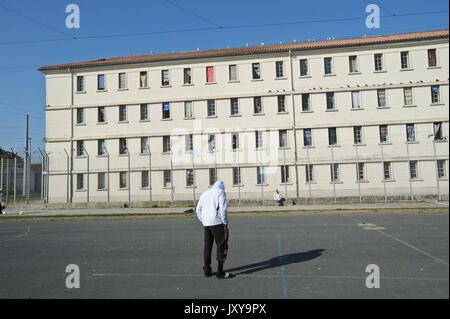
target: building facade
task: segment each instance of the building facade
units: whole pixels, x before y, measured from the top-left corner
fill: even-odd
[[[448,30],[375,37],[154,55],[142,55],[40,67],[46,78],[46,151],[49,157],[48,186],[50,203],[117,202],[162,202],[192,201],[218,179],[225,182],[228,199],[248,203],[262,201],[271,202],[275,188],[290,199],[334,200],[361,199],[382,200],[434,197],[448,198],[449,70]]]

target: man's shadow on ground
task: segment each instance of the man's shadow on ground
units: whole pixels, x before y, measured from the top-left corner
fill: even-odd
[[[268,260],[261,262],[238,267],[226,270],[229,272],[231,272],[242,271],[234,274],[239,275],[249,274],[267,269],[279,267],[302,262],[314,259],[322,255],[323,249],[309,250],[311,251],[289,254],[272,258]]]

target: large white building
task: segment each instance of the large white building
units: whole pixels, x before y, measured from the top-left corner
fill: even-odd
[[[338,40],[166,54],[132,56],[41,67],[46,79],[46,151],[49,157],[48,191],[50,203],[119,202],[193,201],[217,179],[225,181],[228,199],[254,202],[263,200],[270,204],[275,188],[290,199],[308,200],[389,199],[435,197],[448,198],[449,118],[449,30],[425,32]]]

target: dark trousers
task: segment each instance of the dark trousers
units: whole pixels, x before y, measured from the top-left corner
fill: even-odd
[[[204,266],[205,270],[211,270],[211,257],[214,240],[215,240],[217,248],[217,252],[216,257],[219,264],[218,272],[221,272],[222,268],[227,256],[228,248],[228,229],[225,225],[221,225],[209,226],[204,227]]]

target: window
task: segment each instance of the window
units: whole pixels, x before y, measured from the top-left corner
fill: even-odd
[[[232,149],[235,150],[239,149],[239,133],[232,133]]]
[[[289,173],[289,166],[285,165],[282,165],[281,168],[281,183],[288,183],[290,182]]]
[[[446,178],[446,165],[445,167],[446,161],[444,160],[438,160],[437,163],[438,174],[438,178],[442,179],[445,178]]]
[[[361,107],[360,91],[353,91],[352,94],[352,108],[355,109],[360,109]]]
[[[119,89],[125,89],[127,87],[126,78],[126,73],[119,73]]]
[[[98,173],[97,176],[97,181],[98,183],[97,188],[98,190],[102,190],[106,189],[105,177],[105,173]]]
[[[209,83],[213,83],[215,82],[214,77],[214,68],[213,66],[209,66],[207,67],[206,68],[206,82]]]
[[[383,168],[384,174],[384,180],[390,180],[392,179],[391,166],[391,162],[384,162]]]
[[[338,182],[340,180],[339,175],[339,164],[332,164],[330,165],[331,173],[331,182]]]
[[[286,107],[286,99],[284,95],[281,95],[277,96],[278,113],[283,113],[287,112]]]
[[[238,167],[234,167],[233,170],[233,185],[241,185],[241,175],[240,168]]]
[[[358,63],[357,56],[355,55],[353,56],[349,56],[349,72],[352,73],[357,73],[359,72],[358,67]]]
[[[162,70],[161,72],[162,86],[169,86],[170,84],[170,79],[169,70]]]
[[[170,103],[168,102],[163,102],[162,107],[162,119],[168,119],[172,118],[170,116]]]
[[[105,107],[98,107],[98,123],[104,123],[106,122],[105,111]]]
[[[163,184],[165,188],[171,188],[172,186],[172,175],[171,170],[164,170],[163,173]]]
[[[299,63],[300,63],[300,76],[307,76],[309,75],[308,64],[308,60],[306,59],[301,59]]]
[[[401,69],[409,69],[409,53],[408,51],[404,51],[400,53],[401,57]]]
[[[97,77],[97,89],[98,91],[102,91],[106,89],[105,84],[105,75],[103,74],[98,74]]]
[[[404,88],[404,105],[408,106],[409,105],[413,105],[413,99],[412,88],[410,87],[406,88]]]
[[[375,71],[382,71],[383,69],[383,54],[375,54],[374,57]]]
[[[257,168],[257,184],[265,184],[265,180],[264,167],[260,166],[258,167]]]
[[[389,141],[388,130],[388,126],[386,125],[380,125],[379,127],[380,143],[387,143]]]
[[[85,91],[85,87],[84,76],[77,76],[77,92],[83,92]]]
[[[147,171],[141,171],[141,188],[148,188],[149,186],[149,171],[145,170]]]
[[[260,97],[254,97],[254,114],[261,114],[262,112],[262,98]]]
[[[434,140],[436,141],[440,141],[444,139],[443,135],[442,126],[442,122],[436,122],[434,123],[433,124]]]
[[[184,68],[183,71],[184,84],[187,85],[192,84],[192,69],[190,68]]]
[[[141,104],[140,107],[140,120],[143,121],[147,120],[149,119],[148,114],[148,105],[146,104]]]
[[[332,74],[333,70],[332,63],[332,58],[330,57],[326,57],[328,58],[324,58],[324,74],[329,75],[327,74]]]
[[[353,127],[354,139],[354,143],[355,145],[362,144],[362,126],[355,126]]]
[[[415,140],[415,125],[413,124],[406,124],[406,130],[407,138],[407,142],[414,142]]]
[[[212,117],[216,116],[215,100],[207,100],[207,115],[208,117]]]
[[[84,175],[82,174],[77,174],[77,190],[83,190],[84,188]]]
[[[239,108],[238,99],[236,98],[231,98],[230,101],[230,109],[231,115],[238,115],[239,113]]]
[[[335,96],[334,92],[327,92],[326,95],[327,110],[331,110],[335,109]]]
[[[377,95],[378,107],[386,107],[386,90],[384,89],[378,89],[377,91]]]
[[[187,118],[193,118],[193,102],[191,101],[185,101],[184,106],[184,117]]]
[[[437,65],[437,58],[436,49],[429,49],[428,52],[428,66],[431,67],[436,67]]]
[[[147,71],[141,71],[140,73],[139,84],[140,82],[140,87],[143,88],[147,88],[148,86],[148,75]]]
[[[255,134],[255,144],[257,149],[263,147],[263,132],[261,131],[256,131]]]
[[[150,152],[149,151],[149,138],[147,137],[141,137],[140,150],[141,154],[146,153]]]
[[[84,124],[85,120],[84,113],[84,109],[82,108],[78,108],[77,111],[77,124]]]
[[[171,145],[170,136],[163,136],[163,152],[166,153],[170,152],[171,150]]]
[[[120,105],[119,108],[119,122],[126,121],[127,119],[127,109],[125,105]]]
[[[431,100],[432,104],[435,104],[440,102],[440,86],[434,85],[435,86],[431,86]]]
[[[216,149],[215,134],[208,134],[208,150],[211,151],[215,151]]]
[[[252,79],[256,80],[261,79],[261,74],[260,63],[253,63],[252,66]]]
[[[77,144],[76,152],[76,156],[83,156],[84,154],[84,141],[80,141],[82,140],[78,141],[77,140],[76,146]]]
[[[276,61],[275,66],[276,64],[276,78],[280,78],[284,77],[284,68],[283,61]]]
[[[362,181],[365,180],[364,167],[364,163],[357,163],[356,165],[356,169],[357,179],[358,181]]]
[[[287,130],[279,130],[279,147],[282,148],[288,147],[287,134]]]
[[[106,153],[105,139],[99,139],[98,141],[97,154],[100,156],[107,154]]]
[[[127,172],[119,172],[119,188],[122,189],[127,188]]]
[[[311,107],[310,109],[310,94],[302,94],[302,111],[310,111]]]
[[[237,65],[229,65],[229,81],[237,81],[238,79],[237,69]]]
[[[337,129],[335,128],[328,128],[328,132],[329,144],[330,146],[335,145],[337,145]]]
[[[305,165],[305,169],[306,181],[308,183],[310,183],[314,181],[313,174],[313,165],[311,164],[307,165]]]
[[[312,136],[311,129],[304,129],[303,132],[304,141],[304,145],[305,147],[312,146]]]
[[[215,185],[213,184],[217,181],[216,170],[215,168],[209,168],[209,184],[210,186]]]
[[[127,142],[125,138],[119,138],[119,154],[122,155],[127,154]]]
[[[409,165],[410,177],[412,179],[417,179],[418,177],[418,165],[417,161],[410,161]]]
[[[186,172],[186,186],[194,186],[194,173],[193,169],[187,169]]]
[[[193,149],[193,134],[187,134],[189,135],[185,135],[185,151],[188,152],[192,151]]]

